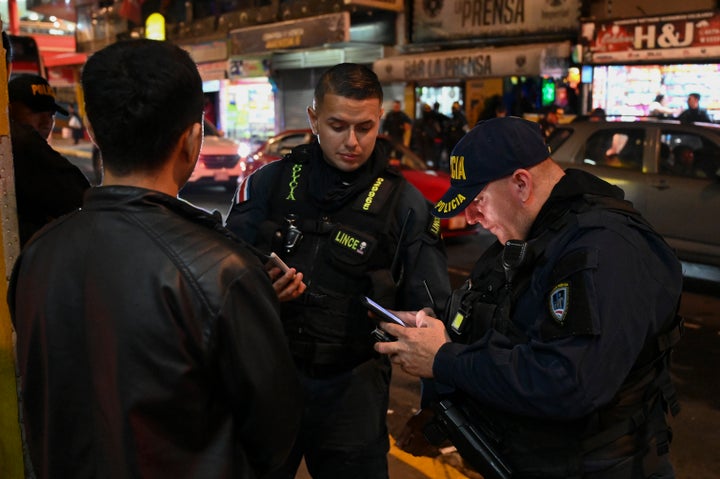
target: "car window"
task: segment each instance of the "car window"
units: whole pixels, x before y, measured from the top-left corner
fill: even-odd
[[[661,173],[677,176],[701,178],[714,178],[720,166],[720,146],[712,140],[700,134],[679,131],[668,128],[662,130],[659,163]]]
[[[557,150],[572,134],[572,130],[569,128],[560,127],[556,127],[551,133],[546,142],[550,149],[551,154]]]
[[[311,138],[311,135],[307,133],[300,133],[298,134],[292,134],[284,137],[268,145],[268,153],[280,156],[284,156],[290,153],[295,146],[309,142]]]
[[[643,149],[645,141],[645,131],[637,129],[609,128],[600,130],[592,134],[586,142],[583,157],[583,163],[598,166],[605,166],[642,171]]]

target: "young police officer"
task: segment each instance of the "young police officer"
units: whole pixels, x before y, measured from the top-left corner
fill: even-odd
[[[459,142],[451,156],[452,186],[435,208],[435,214],[444,218],[463,210],[470,223],[480,223],[500,240],[482,255],[464,288],[454,292],[445,314],[446,324],[422,312],[404,314],[403,318],[418,328],[382,326],[400,341],[375,346],[409,373],[434,380],[427,393],[461,407],[473,426],[482,426],[517,477],[654,478],[674,477],[668,458],[669,431],[665,420],[666,408],[677,408],[668,372],[667,349],[679,335],[676,312],[681,290],[681,268],[673,252],[623,197],[623,191],[585,172],[570,169],[563,171],[550,157],[537,124],[513,117],[482,121]],[[478,448],[459,451],[471,457]]]
[[[315,89],[313,105],[308,108],[309,123],[318,140],[298,147],[283,160],[267,165],[250,176],[240,187],[237,204],[230,211],[227,227],[262,249],[279,253],[287,264],[304,274],[307,292],[283,304],[282,321],[307,396],[305,417],[295,453],[281,477],[293,478],[303,453],[313,478],[387,478],[388,437],[385,423],[390,375],[390,362],[373,352],[371,332],[375,327],[360,299],[367,294],[385,306],[420,308],[431,304],[422,281],[426,281],[437,304],[443,304],[450,292],[446,258],[429,202],[396,171],[388,168],[387,153],[376,140],[381,121],[383,92],[376,75],[365,66],[345,63],[324,72]]]

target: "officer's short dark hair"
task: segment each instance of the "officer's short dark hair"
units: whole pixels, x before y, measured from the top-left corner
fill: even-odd
[[[117,42],[95,53],[88,60],[81,75],[87,115],[97,144],[101,151],[105,168],[118,175],[125,175],[135,171],[153,171],[167,160],[177,141],[185,130],[193,124],[201,122],[203,111],[202,81],[195,64],[186,51],[169,42],[142,39]]]
[[[689,97],[692,97],[699,101],[701,99],[701,95],[698,93],[694,92],[689,94]]]
[[[382,87],[376,74],[370,69],[363,65],[352,63],[341,63],[327,70],[321,77],[316,86],[314,94],[314,102],[316,107],[320,107],[326,94],[334,94],[343,97],[359,100],[364,100],[370,98],[378,98],[381,104],[383,100],[383,92]]]

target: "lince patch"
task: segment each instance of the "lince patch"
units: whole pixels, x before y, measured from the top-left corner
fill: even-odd
[[[563,282],[557,284],[550,293],[549,300],[549,307],[550,313],[554,321],[564,327],[569,306],[570,298],[570,282]]]
[[[367,251],[369,246],[368,242],[353,232],[338,229],[333,236],[333,241],[338,245],[362,257]]]

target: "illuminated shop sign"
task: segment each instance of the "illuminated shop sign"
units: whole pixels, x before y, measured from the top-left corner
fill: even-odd
[[[317,47],[331,43],[348,42],[350,37],[350,18],[349,11],[331,14],[233,30],[229,34],[231,55],[240,55],[250,53],[257,53],[278,50]]]
[[[576,31],[579,17],[580,0],[555,0],[551,1],[529,0],[414,0],[413,21],[413,40],[417,42],[433,40],[443,40],[473,38],[489,36],[519,36],[542,32],[553,32]]]
[[[569,61],[570,47],[569,42],[545,44],[498,48],[457,50],[390,57],[376,61],[372,67],[382,82],[403,81],[413,81],[499,77],[521,75],[543,75],[556,77],[561,76],[566,72]]]
[[[612,21],[582,22],[580,40],[582,61],[586,63],[623,63],[637,61],[671,60],[716,57],[720,55],[720,12],[709,11],[662,16],[626,19]]]

